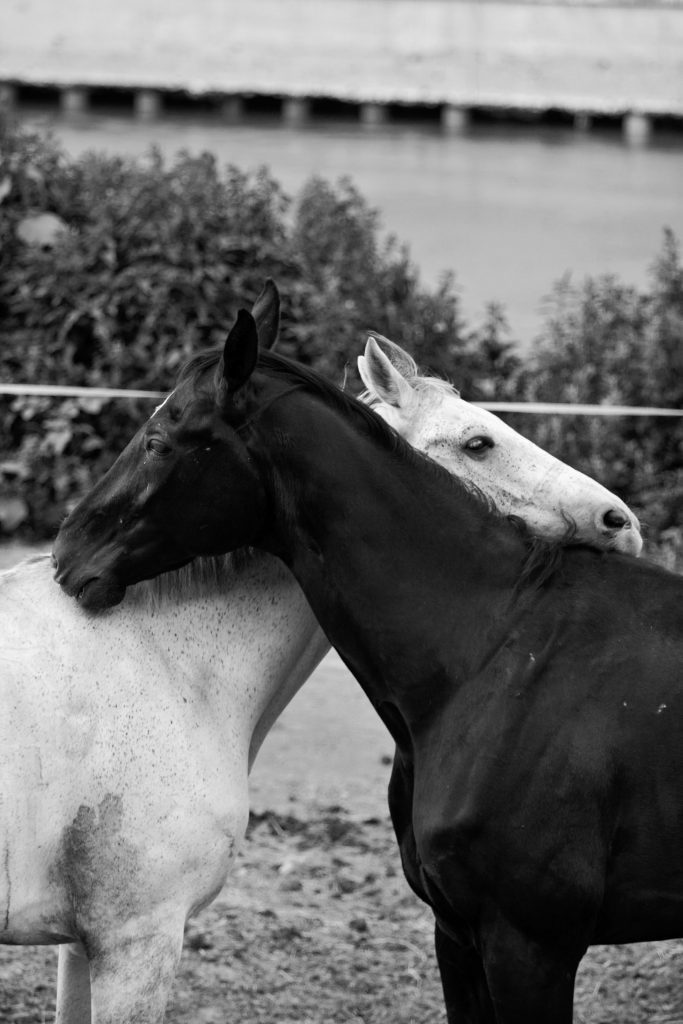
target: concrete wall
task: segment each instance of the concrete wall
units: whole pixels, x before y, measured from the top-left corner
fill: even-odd
[[[4,0],[0,17],[0,80],[53,84],[101,84],[171,88],[228,93],[263,93],[290,96],[327,96],[364,101],[430,102],[469,106],[540,107],[611,113],[627,111],[683,115],[683,0],[637,3],[632,0],[572,0],[517,2],[513,0],[114,0]]]

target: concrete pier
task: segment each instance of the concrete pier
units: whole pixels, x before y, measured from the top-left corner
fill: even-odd
[[[446,130],[461,130],[464,110],[481,108],[526,111],[558,110],[581,116],[683,116],[683,0],[252,0],[242,4],[217,0],[119,0],[103,19],[101,4],[80,0],[14,0],[3,9],[0,37],[0,74],[5,81],[63,88],[71,92],[74,85],[172,91],[202,95],[295,97],[285,101],[284,116],[300,117],[302,97],[334,99],[362,105],[364,122],[381,121],[375,110],[384,104],[443,106]],[[144,117],[154,116],[155,103],[145,91],[136,107]]]

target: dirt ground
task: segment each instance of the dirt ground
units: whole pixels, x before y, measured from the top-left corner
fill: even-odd
[[[404,881],[386,810],[385,795],[392,744],[361,692],[334,654],[328,657],[285,712],[266,741],[252,776],[252,815],[248,837],[225,889],[213,905],[188,924],[184,952],[168,1012],[168,1024],[236,1024],[240,1021],[274,1024],[446,1024],[432,944],[432,915],[413,895]],[[618,947],[595,947],[583,960],[577,984],[575,1024],[683,1024],[683,940]],[[0,1024],[42,1024],[53,1019],[57,951],[50,947],[0,948]],[[0,568],[15,561],[20,552],[0,549]]]

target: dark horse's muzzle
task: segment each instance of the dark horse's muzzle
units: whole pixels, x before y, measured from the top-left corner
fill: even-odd
[[[126,586],[113,576],[105,571],[97,571],[92,567],[77,568],[69,565],[69,544],[60,532],[55,541],[52,556],[52,563],[55,570],[54,578],[68,595],[76,599],[82,607],[89,611],[95,612],[104,610],[121,602],[125,594]]]

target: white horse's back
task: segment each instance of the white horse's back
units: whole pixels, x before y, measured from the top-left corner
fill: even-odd
[[[0,767],[4,789],[0,808],[0,841],[6,853],[0,884],[0,940],[7,942],[61,942],[90,931],[118,927],[120,921],[173,899],[184,917],[213,897],[224,881],[234,849],[244,834],[248,812],[247,779],[251,745],[260,723],[264,733],[283,703],[283,674],[289,671],[293,682],[284,692],[289,698],[328,648],[292,578],[273,559],[259,559],[240,573],[228,572],[220,593],[192,593],[165,598],[143,584],[125,605],[97,618],[86,617],[54,584],[49,558],[38,558],[0,576],[0,619],[4,625],[0,654]],[[262,643],[255,648],[254,628],[263,629]]]
[[[259,555],[237,572],[231,563],[203,563],[131,589],[127,603],[98,618],[89,617],[55,585],[49,557],[36,558],[0,575],[0,849],[5,852],[0,877],[0,943],[60,943],[57,1020],[62,1024],[89,1024],[92,1015],[99,1021],[129,1024],[141,1018],[160,1023],[181,950],[184,921],[211,900],[224,884],[236,847],[244,837],[248,815],[248,769],[268,728],[329,648],[296,582],[277,560]]]
[[[32,560],[0,575],[0,619],[3,628],[0,649],[0,769],[3,796],[0,802],[0,841],[5,852],[4,870],[0,875],[1,939],[18,942],[57,941],[60,935],[68,935],[64,888],[54,884],[49,866],[60,843],[64,818],[59,809],[66,803],[74,772],[64,769],[70,764],[73,745],[66,723],[71,719],[67,676],[74,673],[73,652],[65,653],[64,635],[74,629],[77,635],[83,633],[83,617],[57,594],[52,581],[48,557]]]

